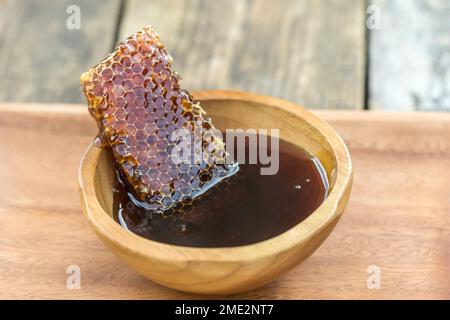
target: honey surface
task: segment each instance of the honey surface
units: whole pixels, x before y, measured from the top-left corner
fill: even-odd
[[[145,238],[164,243],[194,247],[230,247],[250,244],[272,238],[290,229],[308,217],[323,201],[328,193],[328,184],[322,165],[308,153],[289,142],[280,139],[279,152],[279,172],[274,175],[260,175],[260,169],[265,166],[261,163],[249,164],[247,160],[239,162],[239,172],[213,187],[193,201],[187,201],[170,215],[157,215],[136,205],[120,179],[117,181],[113,199],[113,217],[126,229]],[[245,145],[234,146],[236,161],[238,152],[250,153],[248,140]],[[258,146],[258,150],[267,154],[273,151],[270,146],[264,147]]]

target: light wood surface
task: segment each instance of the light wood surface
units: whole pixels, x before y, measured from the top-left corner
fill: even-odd
[[[369,57],[369,107],[373,109],[410,111],[415,110],[431,110],[450,111],[450,2],[446,0],[417,0],[413,1],[395,0],[368,0],[368,4],[377,8],[380,23],[378,29],[370,30]]]
[[[80,192],[84,213],[93,229],[116,256],[135,270],[149,279],[166,286],[187,292],[207,294],[233,294],[251,290],[270,282],[299,264],[312,254],[328,236],[335,226],[343,213],[349,198],[352,184],[352,168],[349,153],[342,140],[333,129],[320,119],[300,106],[282,100],[240,92],[216,91],[204,91],[195,95],[218,129],[224,131],[230,129],[278,129],[280,138],[297,146],[318,158],[323,166],[330,185],[330,191],[325,202],[306,219],[289,230],[268,240],[244,246],[229,248],[191,248],[165,244],[145,239],[129,232],[114,221],[113,204],[114,173],[111,157],[106,151],[92,146],[82,160],[79,173]]]
[[[263,288],[238,295],[231,298],[279,298],[302,299],[344,298],[362,299],[421,298],[450,298],[450,280],[448,276],[450,261],[450,180],[448,176],[450,161],[450,115],[430,113],[409,114],[373,112],[323,111],[315,112],[334,126],[349,146],[355,172],[352,196],[345,213],[336,228],[320,248],[300,266]],[[81,155],[96,132],[95,126],[89,117],[85,107],[53,105],[4,105],[0,105],[0,153],[2,160],[0,169],[0,298],[13,298],[204,298],[200,296],[181,293],[149,282],[114,257],[94,234],[83,216],[77,192],[77,169]],[[67,267],[74,264],[81,267],[81,290],[66,289]],[[381,289],[367,289],[367,269],[371,265],[378,265],[381,271]]]
[[[209,0],[128,0],[125,5],[119,38],[125,38],[146,24],[151,24],[161,36],[173,58],[175,66],[183,78],[184,86],[192,90],[217,89],[238,89],[281,98],[314,108],[336,108],[359,109],[364,105],[365,27],[365,1],[330,0],[324,1],[308,0],[304,1],[292,0],[269,1],[259,0],[243,1]]]

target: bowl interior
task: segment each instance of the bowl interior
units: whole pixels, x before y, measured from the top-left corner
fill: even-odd
[[[284,108],[275,107],[270,104],[259,102],[236,99],[227,100],[221,99],[210,99],[204,100],[200,99],[202,106],[213,120],[216,127],[221,130],[230,129],[267,129],[269,133],[271,129],[279,129],[280,139],[287,141],[303,149],[319,159],[325,170],[329,184],[329,194],[333,189],[336,180],[337,162],[334,150],[327,138],[320,129],[322,122],[312,124],[310,120],[316,118],[301,108],[296,106],[295,114]],[[114,174],[110,152],[104,151],[100,153],[94,178],[96,197],[104,210],[111,218],[113,215],[113,197],[111,192],[114,181]]]

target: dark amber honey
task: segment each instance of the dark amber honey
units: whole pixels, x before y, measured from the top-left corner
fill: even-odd
[[[261,175],[261,164],[239,164],[239,172],[216,185],[198,198],[180,204],[164,214],[145,210],[132,193],[126,181],[119,172],[114,195],[114,217],[125,228],[143,237],[160,242],[185,246],[200,247],[229,247],[250,244],[271,238],[288,230],[308,217],[325,200],[328,190],[328,184],[323,169],[318,160],[293,144],[280,140],[279,145],[279,169],[276,175]],[[241,148],[248,150],[248,140],[246,145]]]

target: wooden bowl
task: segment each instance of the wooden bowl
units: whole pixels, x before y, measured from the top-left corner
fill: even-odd
[[[112,189],[114,179],[111,160],[108,152],[102,149],[90,146],[81,162],[79,173],[79,186],[84,213],[93,229],[116,256],[145,277],[165,286],[189,292],[208,294],[229,294],[249,290],[265,284],[292,268],[313,253],[331,232],[343,212],[349,198],[352,184],[352,168],[349,153],[342,139],[329,125],[301,107],[286,101],[239,92],[215,91],[207,91],[194,94],[195,99],[199,100],[216,125],[220,129],[230,128],[279,129],[281,138],[297,145],[319,158],[325,169],[330,183],[330,193],[322,205],[305,220],[289,230],[277,236],[264,241],[249,245],[226,248],[198,248],[170,245],[149,240],[127,231],[112,219]]]

